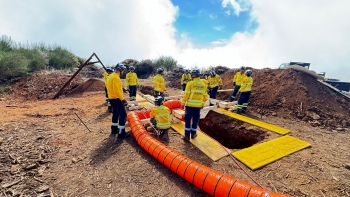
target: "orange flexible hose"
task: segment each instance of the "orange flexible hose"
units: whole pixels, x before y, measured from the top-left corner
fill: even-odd
[[[133,112],[129,112],[127,117],[131,130],[139,145],[151,155],[160,162],[172,171],[192,184],[213,196],[222,197],[290,197],[290,195],[280,194],[268,191],[259,187],[251,185],[245,182],[224,174],[198,163],[184,156],[172,149],[159,142],[148,134],[139,118],[137,113]]]

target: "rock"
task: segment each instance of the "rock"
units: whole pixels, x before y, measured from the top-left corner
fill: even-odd
[[[16,174],[20,172],[20,167],[17,165],[12,165],[10,171],[10,173],[14,175],[15,174]]]
[[[308,112],[308,116],[313,120],[319,120],[320,118],[320,116],[314,112]]]
[[[320,126],[321,124],[317,121],[312,121],[314,122],[310,122],[310,125],[314,127]]]
[[[341,128],[339,127],[335,129],[338,131],[344,131],[344,128]]]
[[[76,158],[72,158],[72,163],[77,163],[78,160]]]
[[[345,168],[348,170],[350,170],[350,164],[345,164]]]
[[[38,167],[37,164],[30,164],[29,166],[25,167],[25,170],[30,170],[35,168]]]
[[[37,191],[35,192],[41,193],[45,191],[49,190],[49,186],[45,185],[41,186],[35,190]]]
[[[277,116],[277,113],[276,112],[272,112],[271,116],[272,115],[273,116]]]
[[[301,119],[304,121],[308,121],[310,119],[306,116]]]

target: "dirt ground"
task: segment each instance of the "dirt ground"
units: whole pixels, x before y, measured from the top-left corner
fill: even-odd
[[[0,99],[0,111],[3,115],[0,120],[0,196],[209,196],[175,174],[157,161],[139,146],[133,137],[121,141],[109,138],[111,117],[108,113],[103,90],[88,91],[54,100],[38,98],[39,91],[29,98],[25,89],[17,88],[14,93]],[[320,116],[320,125],[311,124],[309,120],[295,117],[293,109],[289,109],[293,114],[287,117],[288,107],[285,113],[274,108],[275,116],[271,112],[260,115],[252,103],[252,108],[247,115],[263,121],[281,126],[291,130],[291,135],[311,143],[312,147],[292,154],[257,170],[253,171],[239,163],[255,180],[267,190],[298,196],[350,196],[350,132],[348,124],[343,126],[336,116],[326,118],[321,112],[316,113]],[[181,139],[179,134],[171,130],[169,147],[202,164],[231,176],[253,184],[252,180],[240,169],[230,157],[224,157],[215,163],[195,147]],[[230,125],[234,129],[240,128],[257,133],[256,137],[261,142],[279,136],[276,134],[256,127],[243,124],[227,118],[221,123]],[[220,135],[230,132],[223,127],[215,130]],[[170,89],[166,92],[170,95],[178,94],[180,90]],[[347,112],[339,111],[339,117],[348,118]],[[322,121],[335,120],[333,125],[324,125]],[[151,82],[143,79],[142,86],[151,86]],[[200,124],[213,125],[206,120]],[[18,91],[23,91],[23,97],[19,96]],[[218,114],[208,114],[216,118]],[[95,82],[96,86],[100,86],[99,82]],[[324,105],[330,105],[325,100]]]

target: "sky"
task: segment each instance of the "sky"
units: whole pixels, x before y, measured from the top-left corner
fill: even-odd
[[[47,44],[59,44],[80,57],[88,58],[94,51],[105,65],[113,65],[126,59],[135,59],[139,61],[146,59],[155,59],[161,56],[171,56],[186,68],[207,68],[220,65],[232,68],[237,68],[243,65],[248,67],[259,68],[277,68],[282,63],[293,61],[306,62],[311,63],[310,69],[318,72],[326,72],[326,77],[350,81],[350,23],[349,0],[310,0],[306,1],[294,0],[283,1],[269,0],[144,0],[32,0],[28,1],[18,0],[0,0],[0,35],[10,36],[15,42],[30,43],[43,42]]]

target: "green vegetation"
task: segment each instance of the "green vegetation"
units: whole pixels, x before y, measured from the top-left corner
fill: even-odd
[[[23,44],[14,42],[11,38],[3,35],[0,39],[0,81],[8,80],[14,78],[18,77],[22,77],[37,71],[47,68],[62,69],[66,69],[78,67],[86,61],[82,58],[78,57],[72,53],[68,50],[60,46],[56,45],[50,46],[42,43],[36,44]]]
[[[177,65],[177,61],[173,58],[170,56],[162,56],[157,59],[153,60],[153,65],[154,65],[153,67],[157,68],[162,67],[167,71],[171,71],[178,67]]]

